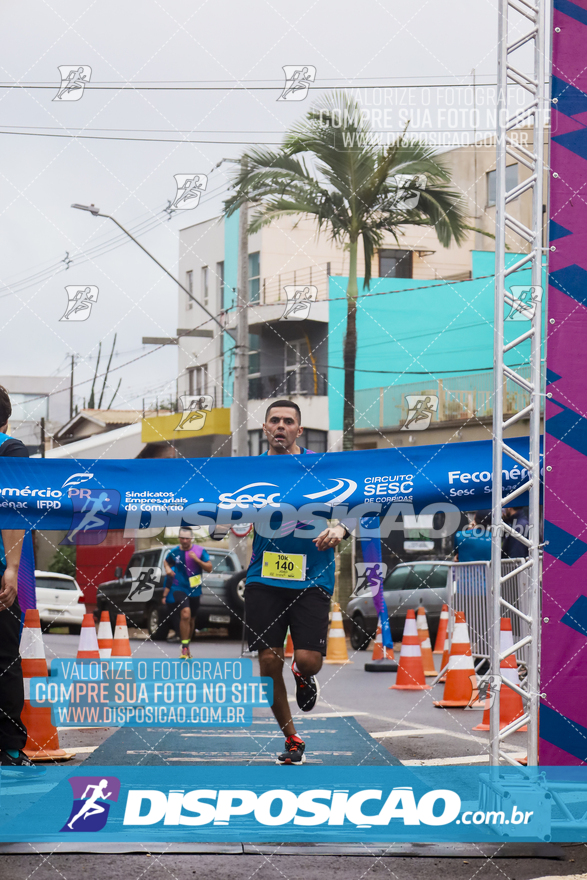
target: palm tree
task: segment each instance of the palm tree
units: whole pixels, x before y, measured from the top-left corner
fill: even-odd
[[[355,370],[357,346],[356,313],[358,296],[357,267],[358,244],[361,237],[365,263],[363,289],[369,289],[372,259],[383,242],[385,232],[391,233],[398,243],[404,226],[433,227],[441,244],[447,248],[453,241],[461,245],[469,228],[465,222],[464,206],[458,194],[449,189],[450,175],[439,154],[423,142],[407,137],[405,132],[388,146],[381,146],[366,121],[358,103],[343,93],[333,93],[311,108],[307,114],[286,136],[279,150],[253,149],[244,154],[246,159],[234,181],[236,192],[224,205],[228,217],[246,200],[255,207],[249,228],[251,233],[286,215],[313,215],[320,231],[325,230],[332,241],[349,248],[349,273],[347,289],[347,322],[343,353],[344,376],[343,450],[354,449],[355,395]]]

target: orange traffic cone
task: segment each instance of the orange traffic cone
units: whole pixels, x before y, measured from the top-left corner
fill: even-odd
[[[382,628],[379,621],[373,649],[372,661],[391,660],[395,659],[393,647],[384,648],[382,640]]]
[[[500,730],[519,718],[524,714],[524,709],[522,697],[506,685],[500,688]],[[519,687],[520,685],[515,654],[511,654],[500,662],[501,676]],[[500,625],[500,655],[511,649],[513,645],[512,623],[510,618],[501,618]],[[488,688],[482,722],[472,730],[490,730],[490,692]],[[518,729],[521,732],[527,730],[527,726],[525,725]]]
[[[443,654],[448,628],[448,620],[449,616],[448,611],[448,605],[443,604],[440,616],[439,624],[433,654]]]
[[[430,689],[430,685],[426,685],[419,639],[414,610],[410,609],[407,613],[404,629],[398,670],[396,682],[390,689],[398,689],[415,690]]]
[[[58,731],[51,722],[51,708],[30,706],[30,679],[34,677],[49,677],[42,637],[39,613],[37,609],[26,609],[25,619],[20,641],[20,649],[25,697],[21,720],[27,731],[27,740],[23,751],[33,760],[71,759],[75,753],[69,753],[59,747]]]
[[[328,664],[342,664],[354,662],[349,659],[346,645],[346,641],[340,605],[334,602],[331,617],[330,628],[328,634],[326,658],[324,662]]]
[[[288,631],[285,645],[284,658],[293,658],[294,654],[294,647],[292,638],[289,628]]]
[[[131,656],[131,651],[125,614],[118,614],[117,616],[111,655],[113,657],[124,657]]]
[[[416,621],[419,639],[425,676],[430,677],[435,677],[437,673],[434,664],[425,609],[423,605],[419,605]]]
[[[83,619],[78,650],[76,657],[78,659],[100,659],[100,654],[96,634],[94,619],[92,613],[86,613]]]
[[[471,698],[476,680],[467,626],[463,612],[456,612],[446,682],[442,700],[433,702],[435,707],[464,707],[470,704]]]
[[[99,650],[100,658],[107,658],[111,657],[113,638],[112,630],[109,612],[103,611],[101,614],[97,636],[97,641]]]
[[[374,643],[372,659],[364,664],[365,671],[370,672],[393,672],[398,670],[398,664],[395,658],[393,646],[384,648],[383,644],[381,623],[379,621]]]
[[[440,670],[446,669],[448,666],[450,655],[450,642],[449,638],[448,631],[445,637],[444,648],[440,666]],[[444,683],[446,679],[447,672],[445,672],[439,680],[439,683]]]

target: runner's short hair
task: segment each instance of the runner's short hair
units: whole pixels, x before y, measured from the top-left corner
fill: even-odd
[[[6,389],[0,385],[0,427],[5,425],[8,421],[12,413],[12,408],[9,395]]]
[[[182,531],[183,532],[187,532],[192,538],[193,534],[193,531],[191,527],[187,526],[183,526],[179,528],[178,535],[180,535]]]
[[[266,411],[265,417],[265,421],[267,421],[269,414],[270,410],[274,408],[281,407],[285,407],[293,409],[296,411],[297,415],[298,424],[301,425],[301,411],[299,407],[294,401],[282,399],[274,402],[270,404]]]

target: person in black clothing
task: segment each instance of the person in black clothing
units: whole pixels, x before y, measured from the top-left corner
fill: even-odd
[[[24,530],[12,530],[1,529],[0,549],[0,766],[21,766],[32,764],[22,750],[26,744],[27,732],[20,718],[24,703],[24,689],[19,647],[21,615],[17,594],[18,571]],[[10,399],[6,389],[0,385],[0,456],[28,457],[27,449],[22,442],[7,435],[8,423],[12,410]]]
[[[529,521],[524,508],[504,508],[504,521],[524,537],[528,538]],[[502,545],[502,558],[524,558],[528,556],[528,547],[511,535],[504,534]]]

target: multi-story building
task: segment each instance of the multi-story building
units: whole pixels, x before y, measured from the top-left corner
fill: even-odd
[[[451,188],[462,195],[471,229],[461,247],[442,248],[433,228],[405,227],[398,242],[388,233],[372,264],[371,298],[360,301],[358,317],[359,349],[357,364],[357,446],[382,445],[371,434],[385,428],[386,442],[402,445],[405,435],[389,439],[401,423],[401,408],[391,416],[384,404],[381,419],[368,421],[361,402],[370,389],[411,385],[421,374],[445,388],[447,379],[489,370],[492,362],[493,266],[493,237],[495,209],[495,144],[481,143],[448,151],[441,157],[452,173]],[[313,218],[282,218],[249,237],[249,444],[251,455],[263,450],[261,426],[268,401],[282,396],[296,401],[303,411],[307,444],[318,451],[341,448],[343,395],[342,342],[346,325],[346,292],[349,252],[333,243],[324,231],[318,236]],[[180,232],[180,279],[198,302],[194,303],[182,290],[179,295],[179,394],[211,394],[216,408],[231,406],[238,248],[238,213],[227,219],[221,216],[189,226]],[[317,299],[305,321],[284,321],[285,286],[316,286]],[[508,167],[507,189],[523,184],[530,174],[528,167],[512,159]],[[530,194],[526,193],[512,207],[514,218],[529,226]],[[511,254],[528,252],[525,241],[511,232]],[[224,333],[198,306],[199,302],[222,319]],[[216,454],[231,454],[226,436],[216,446]],[[523,151],[531,132],[514,132]],[[443,423],[456,404],[443,403]],[[522,271],[515,284],[530,283]],[[359,248],[358,275],[365,273]],[[486,407],[482,417],[487,421],[491,415]]]
[[[10,421],[10,434],[24,443],[31,455],[39,453],[41,448],[42,425],[44,427],[45,437],[50,438],[70,418],[70,378],[58,377],[14,376],[0,376],[0,383],[9,393],[12,405],[12,415]]]

